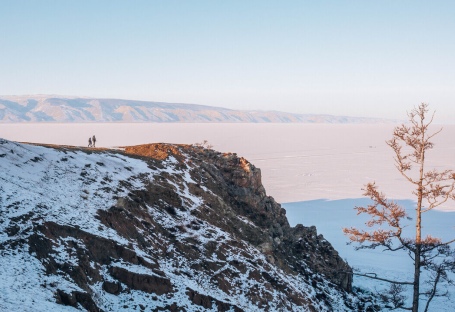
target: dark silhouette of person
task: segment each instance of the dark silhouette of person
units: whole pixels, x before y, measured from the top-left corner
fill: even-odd
[[[92,138],[93,146],[94,148],[96,143],[96,138],[94,134]]]
[[[91,147],[92,145],[92,140],[89,136],[88,143],[88,147]]]

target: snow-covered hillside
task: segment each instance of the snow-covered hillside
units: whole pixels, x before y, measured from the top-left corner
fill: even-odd
[[[298,226],[291,228],[287,222],[284,209],[271,198],[266,196],[260,180],[260,171],[244,159],[232,154],[222,154],[199,147],[158,144],[124,148],[124,151],[27,145],[0,139],[0,311],[70,311],[77,310],[100,311],[202,311],[373,311],[373,304],[351,294],[349,268],[327,241],[312,228]]]

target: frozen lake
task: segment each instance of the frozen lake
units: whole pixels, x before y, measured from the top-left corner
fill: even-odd
[[[392,151],[384,142],[391,138],[394,125],[384,124],[361,125],[357,124],[197,124],[190,123],[162,124],[153,123],[56,124],[0,124],[0,137],[15,141],[85,146],[89,137],[96,134],[98,147],[109,147],[159,142],[191,144],[208,140],[216,150],[224,152],[234,152],[246,158],[262,170],[263,182],[268,193],[281,203],[323,199],[333,200],[362,197],[362,186],[368,182],[376,181],[384,193],[391,198],[400,199],[412,199],[412,190],[396,170],[394,164]],[[428,167],[445,168],[455,168],[455,125],[448,125],[435,139],[436,147],[428,153]],[[446,210],[455,206],[446,206]]]

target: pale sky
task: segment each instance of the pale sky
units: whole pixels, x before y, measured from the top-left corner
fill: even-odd
[[[116,98],[200,104],[238,109],[265,110],[404,119],[406,111],[422,102],[428,102],[437,112],[437,123],[455,123],[455,1],[395,1],[303,1],[239,1],[187,0],[183,1],[53,0],[0,0],[0,95],[48,94]]]

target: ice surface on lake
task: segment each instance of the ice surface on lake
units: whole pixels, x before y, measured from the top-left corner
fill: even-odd
[[[391,138],[394,126],[389,124],[204,124],[111,123],[99,124],[36,124],[0,124],[0,136],[8,140],[86,146],[89,137],[94,134],[98,137],[97,146],[109,147],[159,142],[190,144],[207,140],[217,150],[224,152],[234,152],[246,158],[262,170],[263,182],[268,194],[272,196],[279,202],[293,202],[320,199],[362,198],[362,186],[369,182],[376,181],[382,191],[391,198],[400,199],[412,199],[412,190],[395,168],[391,149],[384,143]],[[455,125],[447,125],[434,139],[436,147],[428,153],[428,168],[434,167],[438,169],[455,168]],[[454,209],[455,205],[445,205],[445,209]]]

